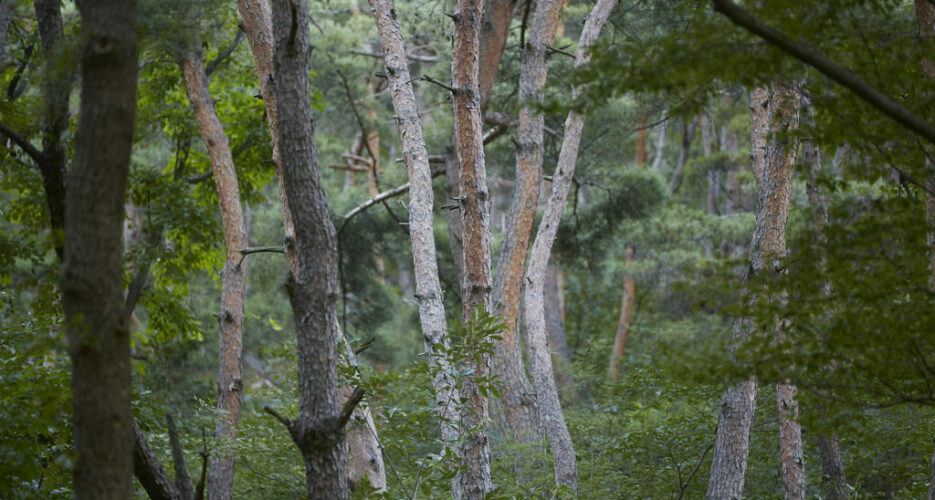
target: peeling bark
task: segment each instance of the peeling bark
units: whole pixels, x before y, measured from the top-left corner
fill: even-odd
[[[503,415],[495,414],[495,418],[502,419],[517,441],[528,444],[539,441],[536,400],[533,390],[526,376],[519,338],[518,320],[522,279],[525,273],[526,257],[536,212],[542,166],[543,134],[543,116],[535,109],[535,104],[541,102],[548,69],[548,47],[552,45],[562,7],[562,0],[540,0],[536,6],[523,55],[518,97],[521,104],[517,133],[518,145],[516,153],[516,178],[497,266],[498,273],[494,284],[492,302],[497,313],[502,316],[508,329],[503,333],[492,360],[493,371],[503,383],[502,398]]]
[[[62,288],[66,328],[72,361],[73,425],[75,453],[74,488],[76,499],[129,499],[132,490],[133,436],[131,407],[128,317],[124,303],[122,235],[125,196],[133,138],[138,63],[135,3],[131,0],[79,0],[77,4],[82,17],[82,88],[79,123],[76,136],[73,166],[69,175],[64,226],[64,257]]]
[[[566,118],[564,137],[552,183],[552,189],[533,245],[528,268],[525,274],[526,281],[524,318],[527,334],[530,364],[537,392],[539,418],[549,442],[554,464],[556,483],[577,492],[577,462],[573,445],[562,411],[554,379],[551,355],[546,331],[543,290],[549,258],[574,174],[584,121],[584,116],[572,110]],[[598,37],[603,26],[615,4],[616,0],[599,0],[585,21],[575,58],[575,67],[581,67],[590,61],[588,49]],[[573,99],[579,95],[581,88],[574,88],[572,92]]]

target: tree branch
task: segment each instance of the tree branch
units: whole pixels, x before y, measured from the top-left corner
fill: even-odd
[[[0,133],[6,136],[26,153],[35,161],[37,165],[41,165],[44,161],[44,156],[42,152],[35,147],[25,138],[9,126],[4,123],[0,122]]]
[[[166,419],[175,472],[175,485],[180,494],[183,499],[190,499],[194,497],[192,481],[187,469],[183,451],[172,414],[166,413]]]
[[[437,56],[429,56],[410,54],[407,50],[406,58],[411,61],[415,62],[432,63],[439,61]],[[381,59],[383,59],[383,54],[381,54],[355,49],[348,51],[353,54],[358,55]]]
[[[284,247],[280,246],[261,246],[257,247],[248,247],[243,249],[235,250],[245,256],[250,254],[259,253],[277,253],[284,254],[285,252]]]
[[[224,51],[218,54],[216,58],[209,62],[205,66],[205,76],[210,76],[224,60],[226,60],[235,50],[244,37],[244,31],[242,26],[238,26],[238,29],[232,42]]]
[[[291,433],[294,425],[293,421],[275,411],[274,409],[269,406],[265,406],[263,410],[281,422],[288,429],[291,435]]]
[[[356,207],[347,213],[343,218],[342,224],[338,229],[338,235],[342,232],[349,220],[370,208],[373,205],[383,202],[388,199],[401,195],[409,191],[410,183],[405,184],[383,192],[377,195]],[[438,177],[444,173],[444,169],[432,170],[432,178]]]
[[[363,388],[358,386],[354,390],[343,407],[341,415],[339,417],[337,424],[337,429],[343,429],[349,420],[355,408],[363,398],[365,391]]]
[[[758,36],[767,42],[808,65],[813,67],[834,81],[849,89],[857,96],[895,121],[916,133],[930,142],[935,144],[935,126],[866,82],[856,74],[830,60],[809,44],[793,40],[784,34],[759,20],[730,0],[712,0],[714,9],[729,18],[735,24]]]

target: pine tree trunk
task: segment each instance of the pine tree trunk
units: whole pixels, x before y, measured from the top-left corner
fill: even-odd
[[[279,179],[287,260],[293,273],[297,272],[298,265],[294,242],[294,228],[286,194],[282,182],[283,178],[279,153],[279,131],[275,99],[272,93],[273,57],[273,45],[270,7],[268,2],[260,0],[238,0],[238,8],[247,39],[251,48],[269,125],[273,152],[273,159]],[[386,487],[385,467],[372,415],[358,407],[354,411],[355,420],[366,423],[347,430],[347,465],[349,486],[354,489],[366,476],[372,488],[383,492]],[[357,358],[351,350],[346,353],[353,363]],[[342,405],[346,400],[348,391],[341,390]]]
[[[474,319],[476,309],[486,312],[490,311],[491,267],[490,238],[490,198],[487,184],[480,99],[478,83],[480,32],[480,24],[483,11],[483,0],[459,0],[457,4],[452,42],[452,63],[451,67],[453,130],[459,167],[459,205],[462,216],[463,246],[463,272],[461,292],[465,323]],[[471,372],[464,376],[460,393],[462,403],[460,415],[462,440],[460,455],[464,471],[461,475],[460,489],[464,499],[483,499],[493,488],[490,473],[490,453],[486,425],[488,417],[488,400],[476,382],[490,377],[489,355],[475,353],[467,362],[466,368]]]
[[[296,326],[298,359],[299,416],[288,424],[290,433],[303,456],[306,472],[306,486],[309,498],[344,498],[348,496],[344,424],[338,393],[337,362],[337,250],[336,235],[320,176],[313,131],[310,79],[309,15],[307,2],[300,0],[273,0],[272,5],[272,23],[274,38],[274,72],[273,91],[278,115],[279,145],[284,187],[295,226],[295,242],[298,268],[291,276],[288,287]]]
[[[635,277],[631,274],[626,274],[624,281],[623,295],[621,301],[621,311],[618,323],[618,327],[615,338],[608,369],[608,380],[615,383],[619,378],[620,370],[628,338],[634,306],[635,286]],[[624,262],[628,265],[632,263],[635,249],[633,246],[627,246],[625,250],[625,255]]]
[[[751,273],[779,272],[786,253],[785,230],[792,185],[792,175],[798,143],[780,135],[798,126],[798,100],[795,90],[773,82],[769,88],[756,88],[751,92],[750,103],[752,120],[751,135],[754,172],[759,200],[751,251]],[[756,385],[755,379],[751,379],[728,389],[724,396],[719,417],[717,436],[706,498],[727,499],[742,497],[749,444],[749,436],[755,411]],[[777,400],[782,412],[780,417],[783,488],[786,498],[797,498],[805,489],[800,430],[793,417],[799,413],[793,387],[781,384]],[[750,334],[744,321],[738,321],[738,336],[744,337]]]
[[[219,337],[219,374],[218,417],[215,429],[215,437],[224,440],[235,439],[240,417],[243,392],[243,376],[242,355],[244,307],[247,265],[247,258],[238,251],[248,246],[238,182],[228,138],[218,117],[209,89],[209,83],[204,66],[199,30],[200,23],[196,12],[191,45],[182,58],[182,66],[188,98],[192,106],[199,132],[209,154],[221,211],[221,219],[226,251],[225,264],[222,274],[221,307],[218,315]],[[219,500],[230,499],[233,495],[234,456],[226,455],[211,457],[207,485],[209,498]]]
[[[661,122],[658,127],[658,133],[655,146],[655,155],[652,163],[652,167],[655,171],[661,169],[664,163],[664,154],[667,131],[667,110],[662,110]]]
[[[573,392],[574,386],[574,378],[571,368],[571,358],[564,326],[562,288],[562,272],[554,258],[550,262],[546,272],[544,291],[545,318],[555,374],[555,381],[558,388],[562,389],[567,401],[576,399]]]
[[[434,375],[433,382],[439,414],[442,439],[454,448],[459,437],[456,422],[460,410],[459,397],[450,366],[443,353],[449,349],[445,312],[437,265],[433,226],[433,195],[430,167],[421,123],[398,22],[392,0],[370,0],[384,53],[384,62],[410,183],[409,224],[416,282],[416,296],[427,357]],[[460,478],[454,478],[453,492],[454,498],[460,498]]]
[[[539,0],[533,15],[527,43],[523,50],[518,99],[523,105],[520,110],[517,133],[516,178],[497,266],[498,273],[494,284],[493,301],[496,312],[503,317],[507,330],[503,332],[492,360],[493,371],[503,383],[501,394],[503,415],[495,414],[495,418],[501,420],[500,426],[512,430],[513,437],[519,442],[529,444],[538,442],[540,437],[536,397],[526,376],[520,342],[518,319],[522,281],[525,271],[526,258],[536,211],[540,185],[543,145],[543,116],[533,105],[541,101],[548,70],[547,60],[548,48],[552,45],[562,7],[562,0]]]
[[[135,3],[131,0],[79,0],[77,4],[82,17],[81,40],[82,85],[80,111],[72,168],[69,175],[64,224],[64,259],[62,287],[66,328],[72,361],[73,429],[76,458],[74,484],[75,498],[101,500],[130,498],[132,485],[133,443],[130,385],[128,317],[124,301],[122,234],[124,203],[133,138],[138,62]]]
[[[687,160],[690,154],[691,144],[695,135],[696,127],[696,123],[693,121],[684,123],[680,151],[676,165],[670,177],[669,186],[671,192],[676,193],[680,188],[682,181],[682,171]]]
[[[526,328],[530,363],[538,398],[539,418],[549,442],[554,464],[556,483],[569,489],[573,492],[577,492],[577,462],[573,444],[562,411],[554,379],[551,356],[545,322],[544,301],[544,285],[549,258],[574,174],[585,116],[574,111],[570,111],[565,122],[565,133],[552,183],[552,189],[533,245],[526,277],[524,321]],[[581,67],[590,61],[588,50],[597,38],[616,1],[612,0],[598,0],[585,23],[575,56],[575,67]],[[573,99],[579,95],[581,89],[575,88],[572,92]]]

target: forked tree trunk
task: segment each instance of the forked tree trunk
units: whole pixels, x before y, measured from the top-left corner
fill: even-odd
[[[243,392],[243,377],[242,354],[244,309],[247,263],[247,257],[238,252],[248,246],[238,182],[228,138],[218,117],[209,88],[209,82],[205,71],[197,11],[192,17],[195,21],[190,47],[182,57],[182,67],[188,99],[191,103],[198,129],[209,155],[221,210],[221,220],[225,243],[225,265],[222,273],[221,306],[218,316],[219,336],[219,367],[218,380],[219,388],[217,406],[219,413],[215,426],[215,437],[222,440],[236,439],[236,428],[239,424]],[[233,497],[234,455],[226,454],[211,456],[208,474],[208,494],[211,499],[225,500]]]
[[[124,203],[133,139],[138,63],[135,3],[131,0],[79,0],[77,4],[82,17],[81,40],[82,86],[80,112],[72,169],[69,176],[64,225],[64,261],[62,287],[66,328],[72,361],[73,427],[75,452],[74,489],[76,499],[102,500],[131,498],[133,437],[131,407],[128,317],[124,302],[122,235]]]
[[[608,369],[608,380],[613,383],[619,379],[620,370],[628,338],[631,323],[635,300],[635,277],[631,274],[626,274],[624,281],[624,286],[623,295],[621,301],[621,310],[614,342]],[[628,265],[632,263],[635,249],[633,246],[627,246],[625,250],[624,262]]]
[[[824,188],[818,179],[822,168],[821,149],[812,139],[803,139],[802,144],[802,159],[807,175],[806,189],[812,218],[811,228],[821,242],[825,241],[824,229],[828,222],[829,218]],[[837,437],[833,432],[829,434],[820,433],[818,437],[822,478],[822,487],[826,498],[830,500],[846,500],[849,496],[844,468],[840,455]],[[800,97],[801,105],[801,114],[811,127],[815,126],[807,93],[803,92]],[[823,284],[824,293],[830,293],[830,283]],[[826,266],[822,258],[822,270]],[[829,366],[828,370],[833,370],[833,366]],[[822,407],[818,411],[825,411]]]
[[[529,444],[540,439],[536,397],[526,376],[520,343],[518,319],[522,279],[525,274],[526,258],[536,212],[541,174],[543,146],[543,116],[535,107],[543,98],[543,91],[548,71],[548,48],[552,45],[562,9],[562,0],[538,0],[533,16],[527,42],[523,52],[518,97],[521,104],[517,134],[518,146],[516,152],[516,178],[497,266],[498,273],[494,284],[493,301],[495,312],[502,316],[507,328],[497,346],[492,362],[494,373],[504,385],[501,392],[503,415],[495,414],[496,418],[505,420],[505,427],[501,421],[499,427],[511,430],[516,441]]]
[[[416,281],[416,296],[427,357],[434,375],[433,383],[435,391],[443,440],[455,447],[459,436],[456,424],[460,408],[460,401],[451,368],[444,354],[450,347],[442,293],[438,273],[433,228],[433,196],[430,167],[421,123],[398,22],[392,0],[370,0],[384,53],[384,62],[410,184],[409,223]],[[459,478],[454,478],[453,495],[460,499]]]
[[[552,183],[552,189],[532,249],[529,265],[526,271],[525,306],[524,316],[529,352],[529,358],[538,396],[539,419],[548,438],[554,462],[556,483],[577,492],[577,462],[572,441],[563,414],[554,380],[551,356],[546,329],[543,292],[547,268],[552,245],[555,239],[574,174],[584,121],[584,116],[572,110],[566,118],[564,137]],[[588,50],[598,37],[603,26],[615,4],[616,0],[598,0],[585,23],[575,56],[575,67],[581,67],[590,60]],[[575,87],[572,92],[573,99],[577,97],[581,89]]]
[[[273,45],[270,7],[267,1],[259,0],[238,0],[238,8],[246,36],[251,48],[269,125],[273,152],[273,159],[279,179],[287,260],[293,273],[298,272],[298,265],[294,242],[294,228],[286,194],[282,184],[283,179],[279,152],[279,133],[275,99],[272,93],[273,57]],[[371,413],[358,406],[354,411],[355,419],[363,423],[347,429],[347,467],[349,486],[354,490],[366,476],[372,488],[384,492],[386,488],[385,466],[377,437],[377,431]],[[352,362],[356,364],[356,356],[349,350],[345,353]],[[342,405],[346,400],[349,391],[341,390]]]
[[[454,90],[451,97],[453,117],[453,133],[460,173],[460,190],[459,203],[462,216],[463,250],[462,303],[465,323],[470,322],[475,317],[475,310],[490,312],[491,266],[490,241],[490,201],[487,183],[478,77],[479,65],[480,26],[483,11],[483,0],[459,0],[456,9],[452,46],[451,84]],[[461,437],[460,459],[464,468],[460,478],[460,491],[465,499],[484,499],[493,488],[490,472],[490,452],[486,427],[488,416],[488,399],[476,382],[490,377],[489,355],[470,353],[472,357],[466,362],[469,373],[464,376],[460,392],[462,404],[460,413]]]
[[[798,144],[780,136],[798,126],[798,100],[795,91],[774,82],[769,88],[758,87],[751,92],[750,103],[752,120],[751,135],[754,171],[759,201],[751,249],[751,273],[779,272],[786,253],[785,230],[792,184],[792,173]],[[728,389],[723,397],[707,494],[708,499],[733,499],[742,497],[749,445],[750,430],[755,412],[756,392],[756,380],[752,378]],[[794,397],[794,387],[788,384],[780,384],[777,388],[780,411],[780,439],[783,485],[786,498],[797,498],[804,493],[804,461],[802,457],[800,428],[793,418],[799,412]],[[744,321],[738,321],[738,335],[743,338],[750,333]]]
[[[274,38],[274,70],[273,93],[278,114],[279,146],[284,188],[295,225],[295,242],[298,268],[291,276],[288,288],[296,326],[298,359],[299,415],[295,420],[286,422],[292,437],[302,454],[305,465],[308,498],[347,498],[348,492],[345,434],[346,415],[339,402],[337,368],[338,355],[337,306],[337,243],[335,230],[320,177],[312,118],[308,4],[302,0],[273,0],[272,5],[272,22]]]

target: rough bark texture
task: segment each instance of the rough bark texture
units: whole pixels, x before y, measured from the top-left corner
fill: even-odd
[[[753,274],[768,271],[779,272],[786,253],[785,230],[792,184],[792,174],[798,146],[797,142],[775,135],[798,126],[798,101],[795,90],[774,83],[768,88],[756,88],[751,92],[750,103],[752,120],[751,133],[753,164],[758,196],[758,206],[751,248],[751,270]],[[707,494],[708,498],[729,499],[742,497],[747,456],[749,449],[749,435],[755,410],[756,382],[752,379],[728,389],[723,398],[719,418],[717,436]],[[780,384],[778,404],[784,407],[780,420],[784,493],[794,499],[800,486],[804,492],[804,460],[798,460],[802,457],[800,428],[791,418],[799,412],[794,397],[788,394],[791,387]],[[739,335],[748,335],[743,324],[739,322]]]
[[[549,257],[574,174],[585,116],[574,111],[570,111],[565,122],[565,132],[552,183],[552,188],[532,249],[529,265],[526,271],[525,307],[524,315],[531,368],[537,392],[539,420],[549,441],[554,463],[556,483],[572,490],[577,491],[577,462],[573,445],[562,411],[554,379],[551,354],[546,330],[543,292]],[[598,37],[603,26],[615,4],[616,0],[599,0],[585,21],[575,58],[575,66],[580,67],[589,61],[588,49]],[[573,99],[578,96],[580,89],[575,87],[572,92]]]
[[[299,403],[299,415],[289,426],[290,434],[303,455],[306,471],[306,487],[309,498],[346,498],[348,494],[344,432],[338,393],[337,362],[337,251],[336,236],[320,176],[313,131],[310,77],[309,15],[307,2],[301,0],[274,0],[272,4],[272,22],[274,37],[274,73],[273,92],[278,113],[279,146],[284,186],[295,227],[297,270],[290,276],[289,291],[297,332]]]
[[[834,436],[818,435],[822,476],[822,487],[826,499],[831,500],[847,500],[849,497],[849,491],[846,480],[845,471],[840,454],[837,437]]]
[[[548,47],[552,45],[562,7],[562,0],[542,0],[537,2],[523,55],[518,97],[521,104],[517,133],[516,178],[497,266],[498,274],[494,285],[493,302],[496,312],[502,316],[507,327],[503,333],[492,360],[493,371],[504,384],[501,392],[503,414],[494,416],[506,420],[506,429],[512,430],[513,437],[520,442],[533,443],[539,440],[539,427],[537,420],[536,398],[525,373],[518,328],[518,318],[522,280],[525,273],[526,256],[536,212],[541,174],[543,143],[543,118],[534,105],[541,102],[548,69]]]
[[[798,422],[799,407],[796,397],[797,390],[795,385],[787,383],[779,383],[777,387],[777,401],[780,429],[780,445],[784,499],[804,500],[806,496],[806,483],[804,454],[801,436],[801,428]]]
[[[59,50],[64,36],[60,2],[56,0],[36,0],[34,5],[38,22],[39,31],[45,57],[46,75],[43,82],[42,91],[44,102],[42,128],[42,160],[37,162],[41,173],[49,209],[54,247],[60,259],[63,255],[64,201],[66,195],[65,190],[65,175],[67,160],[66,147],[62,137],[68,127],[68,110],[69,96],[72,79],[70,72],[61,67]]]
[[[136,102],[137,50],[135,24],[135,3],[131,0],[79,0],[78,7],[82,16],[82,90],[80,116],[66,202],[63,292],[66,331],[68,336],[73,370],[74,446],[76,454],[74,489],[76,499],[129,499],[131,490],[134,439],[130,406],[130,369],[128,317],[124,304],[122,270],[122,230],[126,184],[132,146]]]
[[[635,277],[631,274],[625,276],[623,295],[621,301],[621,310],[618,325],[608,369],[608,379],[612,382],[618,380],[630,328],[634,306],[635,290]],[[633,246],[626,246],[624,261],[627,265],[631,264],[635,250]]]
[[[192,107],[199,132],[209,154],[221,212],[221,220],[225,243],[225,265],[222,273],[221,306],[218,316],[219,336],[218,408],[219,414],[215,429],[215,437],[223,440],[236,438],[236,428],[239,424],[243,392],[242,344],[247,262],[248,257],[238,252],[248,246],[237,176],[227,136],[217,114],[209,89],[209,83],[205,70],[199,32],[194,28],[192,35],[192,44],[182,57],[182,66],[187,94]],[[232,498],[234,470],[234,456],[211,456],[207,485],[209,498],[221,500]]]
[[[449,348],[449,342],[441,287],[440,287],[433,230],[433,196],[430,167],[421,124],[396,13],[391,0],[370,0],[384,53],[384,63],[410,183],[409,228],[412,246],[419,316],[428,359],[434,375],[433,383],[440,420],[442,439],[454,445],[459,437],[455,417],[459,412],[459,398],[449,364],[442,353]],[[459,481],[456,477],[453,494],[459,498]]]
[[[715,447],[706,497],[712,500],[738,500],[742,498],[749,447],[750,432],[756,408],[757,381],[752,376],[750,379],[729,387],[723,396],[720,408]]]
[[[272,93],[273,69],[273,43],[270,5],[264,0],[238,0],[238,8],[246,36],[251,48],[270,129],[270,133],[273,150],[273,160],[279,177],[287,260],[293,273],[298,271],[298,261],[295,251],[294,227],[284,187],[279,151],[279,129],[275,98]],[[377,431],[370,412],[359,407],[354,410],[355,422],[366,422],[366,425],[354,425],[347,430],[347,467],[349,486],[354,489],[366,476],[372,487],[380,492],[386,489],[386,481],[384,463],[381,450],[377,439]],[[341,395],[343,405],[349,391],[342,390]],[[352,360],[356,359],[352,351],[347,354]]]
[[[490,312],[491,266],[490,240],[490,202],[487,184],[479,87],[478,83],[480,28],[484,0],[459,0],[457,4],[452,41],[452,60],[451,73],[452,89],[453,133],[459,167],[460,190],[459,203],[462,219],[463,251],[462,302],[465,323],[471,321],[477,309]],[[490,452],[486,427],[488,416],[488,399],[478,386],[477,380],[490,378],[489,355],[484,354],[470,357],[466,367],[473,372],[464,376],[460,392],[462,403],[460,415],[462,433],[460,455],[464,471],[460,477],[460,491],[464,498],[483,499],[493,488],[490,470]]]

